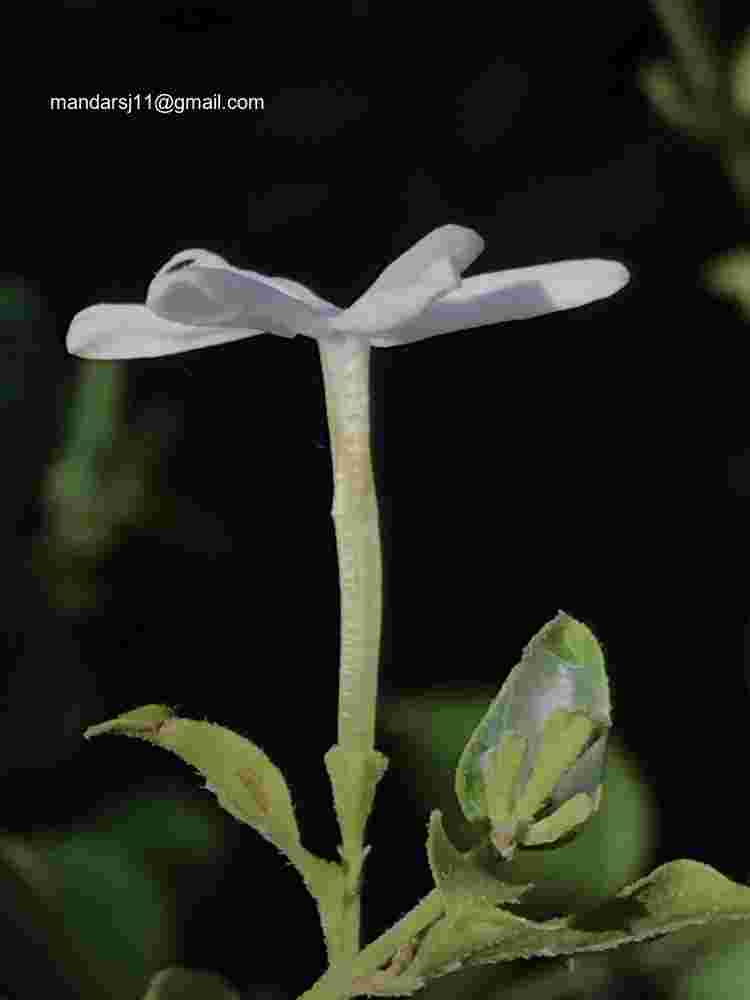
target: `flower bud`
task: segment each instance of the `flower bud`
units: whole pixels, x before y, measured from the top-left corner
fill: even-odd
[[[588,627],[561,611],[527,644],[520,662],[514,667],[464,749],[456,773],[456,794],[468,821],[490,821],[492,842],[507,861],[518,847],[553,843],[573,833],[599,808],[611,715],[609,686],[601,647]]]

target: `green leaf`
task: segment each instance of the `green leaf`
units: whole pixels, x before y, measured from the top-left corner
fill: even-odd
[[[518,901],[533,886],[507,884],[500,879],[500,864],[497,854],[486,839],[478,847],[466,852],[458,851],[445,834],[441,812],[437,810],[431,813],[427,846],[429,862],[435,884],[442,894],[446,909],[449,914],[456,914],[479,903],[488,903],[499,905]]]
[[[725,920],[750,918],[750,888],[735,883],[708,866],[695,861],[681,860],[660,866],[650,875],[621,890],[616,898],[586,912],[540,922],[532,921],[486,904],[477,904],[445,916],[427,931],[409,972],[430,978],[470,965],[510,961],[518,958],[549,957],[610,949],[626,943],[642,940],[689,926]]]
[[[287,854],[298,854],[301,849],[300,837],[287,784],[279,770],[261,749],[244,737],[226,728],[209,722],[177,718],[166,705],[148,705],[123,714],[112,720],[89,728],[84,734],[87,738],[105,733],[122,734],[140,738],[170,750],[195,767],[207,781],[206,787],[215,793],[221,806],[237,819],[251,826]]]
[[[734,917],[747,918],[750,914],[750,887],[734,882],[708,865],[687,859],[665,863],[650,874],[622,890],[617,898],[626,901],[618,912],[631,914],[631,926],[637,929],[647,929],[649,937],[656,926],[663,929],[666,924],[670,926],[685,926],[691,923],[703,924],[714,920]],[[644,908],[636,920],[632,919],[631,904]],[[604,906],[592,911],[596,914],[604,911]]]
[[[240,1000],[240,994],[229,987],[221,977],[213,972],[192,970],[174,967],[160,971],[155,975],[143,1000]]]
[[[195,767],[207,781],[206,787],[216,794],[219,802],[232,816],[249,825],[285,853],[300,874],[317,903],[329,955],[333,953],[342,933],[342,922],[349,891],[349,873],[339,864],[318,857],[302,846],[288,788],[282,774],[261,749],[244,737],[228,729],[208,722],[177,718],[166,705],[148,705],[123,714],[112,720],[89,728],[86,737],[107,733],[122,734],[140,738],[170,750]]]

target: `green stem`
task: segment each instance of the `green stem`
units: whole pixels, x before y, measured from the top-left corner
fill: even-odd
[[[340,670],[338,721],[338,751],[365,760],[374,750],[375,724],[382,615],[382,560],[380,544],[378,508],[370,447],[369,368],[371,349],[367,343],[349,336],[335,342],[319,340],[333,463],[334,491],[332,514],[336,533],[341,597]],[[363,777],[351,777],[360,787],[350,789],[351,795],[334,792],[342,839],[342,856],[350,879],[343,924],[343,956],[355,957],[360,946],[360,913],[359,882],[364,858],[362,804],[366,799]],[[366,773],[352,766],[352,776]]]
[[[343,962],[333,965],[318,981],[313,987],[302,995],[298,1000],[345,1000],[357,994],[352,990],[354,981],[370,976],[389,960],[401,947],[410,943],[419,933],[439,919],[444,914],[444,904],[442,894],[438,889],[434,889],[397,923],[361,951],[353,962]]]
[[[319,341],[333,462],[334,494],[332,513],[336,533],[341,591],[341,663],[338,723],[338,745],[346,749],[369,751],[374,745],[377,682],[382,608],[382,577],[377,498],[375,490],[370,443],[369,392],[369,365],[371,349],[367,343],[346,341],[331,344]]]

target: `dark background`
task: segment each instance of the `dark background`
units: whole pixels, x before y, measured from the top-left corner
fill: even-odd
[[[381,683],[385,699],[443,686],[499,686],[528,638],[560,607],[589,623],[603,640],[611,664],[616,728],[659,802],[660,840],[652,865],[687,856],[747,882],[743,737],[748,705],[743,653],[745,538],[737,501],[748,495],[745,322],[736,308],[705,291],[701,272],[708,259],[746,240],[746,218],[714,154],[664,125],[638,87],[639,68],[669,54],[669,44],[645,2],[614,5],[412,8],[374,14],[363,4],[330,9],[73,5],[44,14],[44,56],[33,11],[15,36],[29,78],[8,110],[0,274],[34,305],[3,322],[3,633],[3,827],[12,835],[77,828],[152,777],[190,797],[197,786],[182,763],[131,741],[82,742],[84,727],[149,701],[179,705],[182,715],[221,722],[257,740],[289,777],[307,845],[332,858],[337,838],[321,756],[335,740],[338,606],[327,431],[316,343],[265,336],[190,354],[127,364],[127,425],[162,414],[171,430],[159,464],[160,483],[183,501],[157,531],[132,523],[93,564],[94,598],[85,607],[62,609],[49,578],[81,567],[35,557],[50,529],[42,484],[61,449],[79,362],[66,354],[63,340],[73,313],[97,301],[142,302],[151,275],[178,249],[205,246],[239,266],[295,278],[341,306],[355,300],[391,260],[432,229],[451,221],[477,229],[488,243],[471,274],[575,257],[608,257],[628,264],[632,283],[614,298],[570,312],[373,352],[374,433],[388,575]],[[219,970],[240,987],[265,982],[268,997],[296,996],[317,977],[324,961],[313,909],[292,872],[254,832],[228,825],[229,857],[182,906],[177,963]],[[426,813],[407,796],[394,758],[372,820],[365,936],[378,935],[431,887],[422,849]],[[48,97],[158,92],[263,96],[263,112],[51,112]],[[3,975],[10,996],[38,996],[44,945],[33,958],[5,947]],[[712,25],[727,54],[744,25],[725,10]],[[716,467],[731,455],[728,504]]]

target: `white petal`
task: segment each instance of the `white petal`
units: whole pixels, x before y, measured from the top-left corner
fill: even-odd
[[[327,332],[363,336],[370,339],[374,336],[396,331],[421,315],[428,306],[451,290],[459,287],[460,279],[450,258],[444,258],[433,263],[418,281],[408,286],[375,290],[375,284],[350,307],[334,317],[321,320],[313,329],[313,336],[325,336]]]
[[[259,329],[288,337],[307,332],[322,315],[335,315],[339,309],[298,283],[226,266],[215,267],[199,265],[157,275],[151,283],[147,296],[147,306],[163,318],[190,324],[208,324]]]
[[[573,308],[607,297],[622,288],[629,281],[629,271],[621,264],[610,260],[591,259],[566,261],[479,275],[464,279],[457,289],[432,302],[425,311],[390,337],[372,338],[372,345],[380,347],[395,346],[433,336],[512,320],[529,318],[555,311]]]
[[[180,251],[172,256],[157,272],[157,276],[182,266],[195,265],[226,267],[230,266],[226,260],[217,254],[210,251],[197,248]]]
[[[450,258],[456,271],[460,274],[483,252],[485,244],[481,236],[473,230],[453,224],[449,224],[434,230],[420,240],[388,266],[370,287],[369,291],[378,291],[404,287],[415,283],[431,265],[443,258]]]
[[[202,347],[218,345],[256,335],[264,331],[228,327],[190,326],[169,321],[157,316],[145,306],[134,304],[97,304],[84,309],[74,316],[67,335],[66,344],[69,352],[80,357],[95,359],[125,359],[151,357],[174,354]]]
[[[300,283],[288,278],[276,276],[261,276],[264,281],[310,305],[321,312],[336,314],[342,311],[339,307],[322,298],[305,286]]]
[[[579,792],[587,792],[593,796],[598,786],[602,783],[605,767],[607,746],[609,731],[606,729],[595,741],[561,777],[558,781],[550,797],[552,804],[561,804]]]

